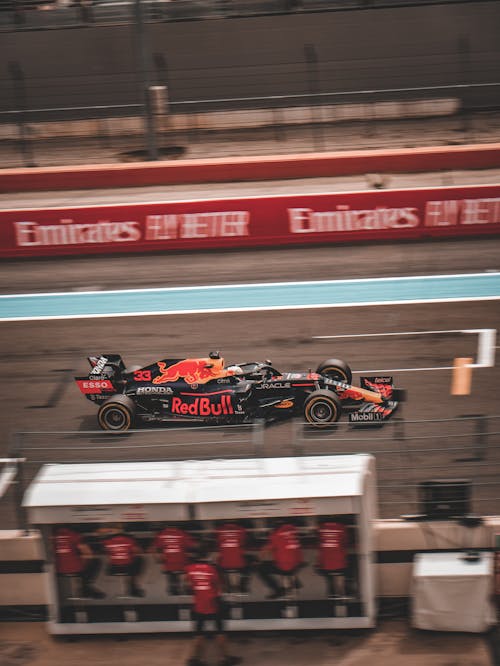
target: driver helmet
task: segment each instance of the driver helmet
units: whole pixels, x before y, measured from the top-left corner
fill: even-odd
[[[236,365],[230,365],[232,366],[227,366],[226,370],[230,373],[234,375],[244,375],[243,370],[240,366]]]

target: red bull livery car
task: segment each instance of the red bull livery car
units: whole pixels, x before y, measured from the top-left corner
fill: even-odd
[[[392,376],[361,377],[359,386],[352,386],[352,372],[343,360],[330,359],[320,364],[315,372],[278,372],[270,362],[248,362],[227,367],[217,351],[207,358],[167,359],[142,367],[127,368],[119,354],[106,354],[87,358],[92,368],[88,376],[75,378],[82,393],[99,406],[98,421],[103,430],[126,431],[136,424],[150,422],[163,423],[175,420],[187,420],[223,424],[234,424],[260,419],[271,421],[292,416],[303,417],[311,426],[324,427],[337,421],[344,411],[353,423],[380,423],[387,420],[395,412],[404,392],[394,388]]]

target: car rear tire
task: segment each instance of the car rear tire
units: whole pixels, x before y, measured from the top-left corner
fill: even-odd
[[[325,427],[339,420],[342,411],[341,402],[335,393],[327,390],[318,390],[311,393],[304,402],[304,416],[306,421],[315,427]]]
[[[317,373],[325,376],[329,378],[351,384],[352,380],[352,372],[350,366],[345,361],[337,359],[328,359],[320,364],[317,369]]]
[[[103,403],[98,412],[98,420],[100,427],[104,430],[119,432],[129,430],[133,422],[135,411],[135,406],[132,400],[127,396],[120,394],[116,394]]]

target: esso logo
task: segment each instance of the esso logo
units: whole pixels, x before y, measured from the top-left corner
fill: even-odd
[[[102,389],[111,388],[111,385],[109,381],[105,380],[102,380],[98,381],[91,381],[83,382],[83,387],[86,389]]]

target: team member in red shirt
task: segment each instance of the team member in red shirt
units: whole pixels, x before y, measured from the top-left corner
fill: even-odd
[[[181,585],[185,567],[188,563],[188,552],[193,550],[196,546],[196,541],[184,530],[174,526],[167,526],[157,534],[150,548],[150,552],[156,552],[159,556],[163,571],[167,577],[169,585],[168,584],[167,593],[173,595],[177,595],[182,592]]]
[[[78,576],[81,581],[81,593],[84,597],[95,598],[102,598],[106,595],[102,592],[93,587],[93,583],[98,573],[100,567],[100,563],[90,547],[84,540],[80,534],[67,526],[58,526],[54,531],[52,540],[54,552],[56,574],[60,576]]]
[[[137,578],[142,570],[143,563],[142,556],[142,551],[136,540],[131,536],[124,533],[120,525],[116,525],[107,530],[108,536],[103,539],[103,547],[107,558],[108,566],[108,574],[113,575],[126,575],[129,580],[129,588],[128,593],[132,596],[140,597],[144,596],[144,592],[137,584]]]
[[[215,622],[216,632],[216,639],[221,655],[220,666],[232,666],[237,664],[242,660],[238,657],[230,656],[227,651],[227,644],[224,632],[223,612],[221,594],[221,584],[218,570],[209,560],[209,554],[206,548],[201,546],[195,556],[193,562],[186,567],[186,576],[193,595],[193,617],[195,624],[195,638],[192,655],[188,660],[188,666],[204,666],[202,658],[207,631],[206,622],[211,621]]]
[[[240,576],[239,585],[239,591],[243,593],[247,593],[250,576],[250,569],[251,563],[249,554],[245,552],[249,542],[247,530],[240,524],[236,522],[223,522],[216,527],[216,542],[218,557],[218,565],[224,575],[227,590],[231,589],[228,573],[233,571],[238,572]]]
[[[348,537],[348,532],[345,524],[337,522],[333,519],[325,519],[319,523],[317,535],[318,537],[318,550],[317,569],[320,574],[324,576],[327,582],[327,593],[330,598],[336,595],[335,582],[337,583],[337,592],[342,595],[344,592],[344,576],[348,563],[347,559]]]
[[[297,528],[292,522],[285,519],[277,519],[276,526],[269,536],[267,542],[261,550],[261,563],[259,567],[260,576],[266,585],[272,590],[268,598],[274,599],[284,595],[286,591],[276,580],[274,575],[289,576],[296,590],[303,586],[297,576],[297,572],[303,565],[303,556]]]

